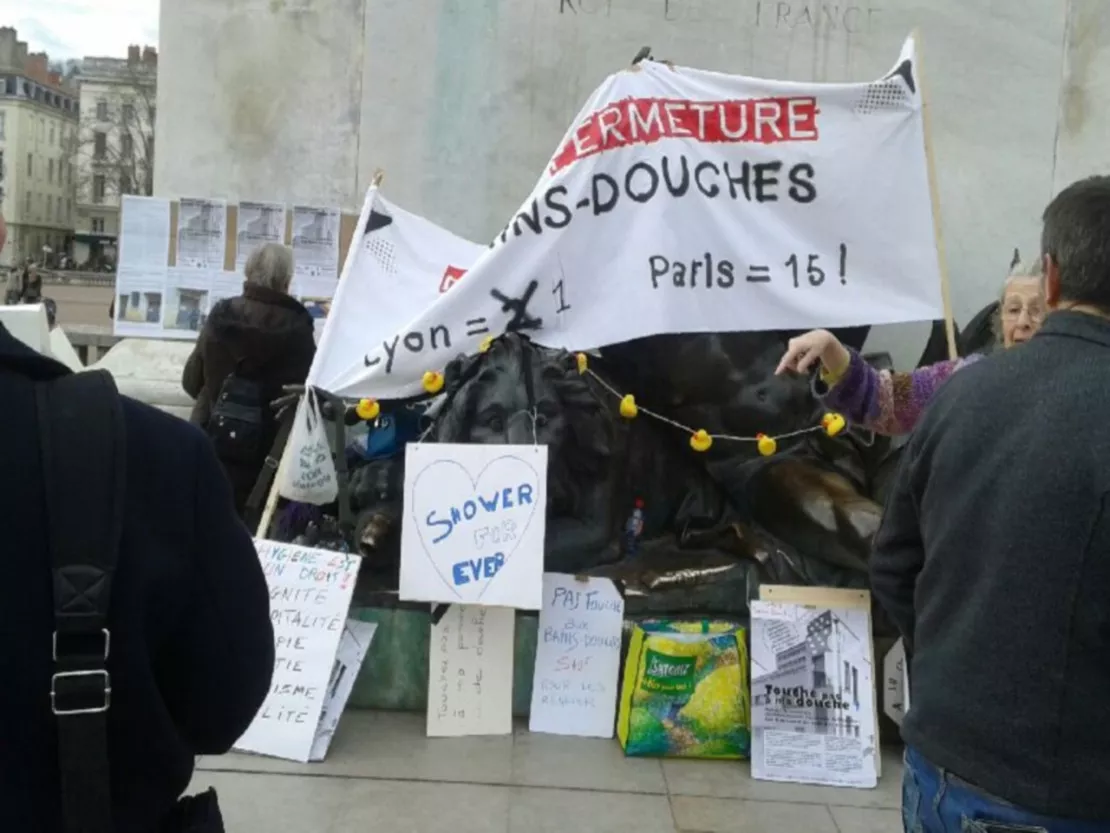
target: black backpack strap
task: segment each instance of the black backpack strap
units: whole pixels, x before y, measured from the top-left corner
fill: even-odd
[[[252,532],[257,529],[260,522],[263,508],[279,466],[295,418],[295,407],[281,415],[274,442],[264,462],[244,508],[244,522]]]
[[[107,742],[107,712],[110,705],[111,681],[107,665],[111,644],[108,620],[111,587],[122,530],[126,484],[125,430],[120,399],[111,376],[105,371],[86,371],[36,385],[55,611],[53,642],[54,669],[50,692],[52,710],[57,719],[63,833],[108,833],[112,830],[111,799]],[[80,484],[80,498],[75,498],[75,484]]]

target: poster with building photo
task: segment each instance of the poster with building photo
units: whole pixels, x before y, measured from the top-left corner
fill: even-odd
[[[292,293],[296,296],[314,300],[329,299],[334,295],[339,276],[340,226],[341,214],[339,208],[325,208],[294,205],[292,223],[292,245],[294,261],[294,279]]]
[[[225,201],[193,198],[180,198],[179,203],[176,262],[177,267],[216,270],[223,269],[225,256],[227,207]]]
[[[167,270],[164,301],[163,327],[165,336],[174,337],[194,336],[199,332],[205,321],[209,310],[210,298],[214,277],[213,270],[183,267],[172,267]]]
[[[254,202],[240,202],[238,206],[236,240],[236,271],[242,273],[247,260],[254,250],[268,243],[284,243],[286,227],[286,207],[281,204]]]
[[[869,612],[865,609],[837,609],[779,602],[757,601],[751,602],[752,774],[757,779],[864,788],[875,788],[878,777],[876,762],[877,737]]]
[[[113,313],[113,333],[119,336],[154,337],[160,334],[171,234],[171,218],[170,201],[158,198],[125,195],[121,202],[119,262],[116,277]]]
[[[162,328],[162,311],[166,282],[167,269],[164,265],[160,267],[136,267],[124,266],[122,262],[116,276],[116,292],[114,300],[114,312],[113,333],[118,336],[147,338],[160,337]]]

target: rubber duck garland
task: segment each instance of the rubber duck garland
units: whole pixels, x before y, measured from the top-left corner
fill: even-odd
[[[440,392],[444,386],[444,377],[442,373],[435,371],[428,371],[423,374],[422,382],[424,390],[430,394],[436,394]]]
[[[777,436],[759,433],[754,437],[738,437],[726,435],[714,435],[703,429],[691,429],[639,406],[633,394],[621,394],[590,369],[588,356],[583,352],[574,355],[574,366],[580,375],[588,374],[619,400],[619,414],[623,419],[632,420],[642,412],[688,432],[690,446],[694,451],[702,453],[709,451],[715,439],[749,442],[754,442],[760,455],[771,456],[777,452],[779,440],[815,432],[822,431],[829,437],[836,437],[848,427],[844,416],[838,413],[830,412],[824,414],[819,425]],[[442,372],[428,371],[423,375],[422,384],[428,394],[437,394],[443,389],[445,380]],[[380,407],[374,399],[362,399],[357,406],[358,415],[364,419],[374,419],[380,412]],[[479,345],[479,353],[488,352],[494,341],[493,337],[486,337]]]
[[[713,438],[708,432],[703,429],[699,429],[692,433],[689,441],[692,449],[698,452],[705,452],[709,450],[713,442]]]
[[[361,420],[371,421],[377,418],[380,413],[380,405],[375,399],[365,398],[359,401],[356,407],[356,414]]]

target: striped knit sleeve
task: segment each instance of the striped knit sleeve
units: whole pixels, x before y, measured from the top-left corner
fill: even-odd
[[[932,396],[954,372],[979,358],[978,356],[940,362],[907,372],[880,371],[872,367],[856,351],[852,351],[849,366],[836,381],[815,377],[813,385],[814,392],[829,410],[839,412],[852,424],[882,435],[893,436],[911,432]]]

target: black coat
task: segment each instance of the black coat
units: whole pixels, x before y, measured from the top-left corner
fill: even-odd
[[[196,400],[191,421],[203,427],[207,425],[212,402],[216,400],[225,380],[241,362],[239,373],[246,378],[262,383],[268,402],[278,398],[284,385],[304,384],[315,354],[314,325],[312,317],[301,303],[287,294],[252,284],[244,284],[244,295],[219,301],[212,309],[183,372],[182,385],[187,394]],[[259,459],[253,466],[225,462],[225,469],[232,483],[237,506],[241,511],[259,474],[263,460]]]
[[[993,794],[1032,811],[1055,816],[1110,820],[1110,392],[1110,320],[1075,312],[1055,312],[1030,343],[992,355],[954,374],[935,396],[908,443],[877,534],[871,564],[873,593],[913,646],[910,707],[902,728],[903,737],[933,763]]]
[[[150,833],[190,782],[196,755],[222,754],[244,733],[268,691],[274,656],[267,587],[250,536],[235,514],[230,490],[206,436],[188,423],[124,397],[127,490],[125,520],[110,613],[112,700],[109,716],[109,747],[117,833]],[[68,369],[30,350],[0,327],[0,434],[8,439],[0,452],[5,473],[0,479],[0,556],[5,574],[0,586],[0,831],[59,831],[56,737],[49,701],[53,604],[33,382],[68,374]],[[73,483],[72,499],[79,501],[88,484]]]

